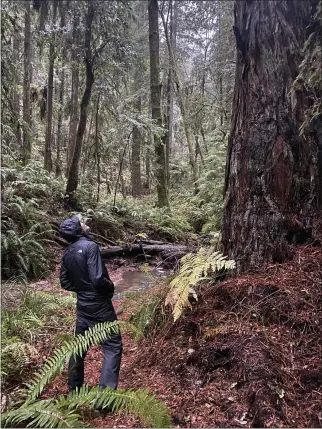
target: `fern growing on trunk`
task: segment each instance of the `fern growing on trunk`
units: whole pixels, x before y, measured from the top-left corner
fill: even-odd
[[[224,270],[235,269],[235,261],[231,260],[227,260],[227,257],[218,252],[213,248],[200,248],[196,254],[190,253],[181,258],[181,262],[179,274],[170,282],[170,290],[166,298],[166,304],[170,304],[173,309],[174,322],[181,316],[184,308],[187,307],[191,307],[189,300],[189,294],[192,293],[196,296],[196,295],[192,287],[197,285],[202,280],[206,279],[209,272],[215,273]]]

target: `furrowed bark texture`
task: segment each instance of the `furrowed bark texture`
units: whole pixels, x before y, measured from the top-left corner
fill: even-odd
[[[303,116],[305,100],[297,103],[296,108],[292,110],[290,92],[292,84],[298,73],[301,60],[301,52],[306,36],[306,28],[310,19],[312,1],[295,1],[248,0],[235,2],[235,24],[234,29],[237,45],[237,63],[231,132],[228,147],[228,155],[226,171],[224,213],[222,227],[222,243],[225,254],[236,259],[239,272],[266,262],[282,262],[288,255],[288,244],[304,242],[311,237],[313,220],[318,211],[318,197],[319,193],[317,159],[318,146],[312,141],[300,136],[299,129]]]

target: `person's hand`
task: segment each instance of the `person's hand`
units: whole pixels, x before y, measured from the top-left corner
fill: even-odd
[[[91,228],[85,224],[86,223],[81,222],[81,227],[83,231],[85,234],[88,233],[89,230]]]

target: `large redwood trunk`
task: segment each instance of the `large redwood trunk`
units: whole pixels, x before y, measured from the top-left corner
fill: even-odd
[[[298,100],[296,107],[292,109],[290,91],[301,61],[301,49],[307,36],[306,28],[310,20],[312,1],[300,1],[244,0],[235,2],[235,25],[234,30],[237,43],[237,64],[231,133],[228,148],[228,157],[226,170],[225,201],[222,228],[222,243],[225,254],[236,259],[239,272],[266,262],[282,262],[288,255],[289,243],[301,243],[311,238],[313,220],[319,211],[318,202],[319,188],[317,160],[318,147],[314,140],[309,141],[299,134],[299,127],[303,118],[305,100]]]

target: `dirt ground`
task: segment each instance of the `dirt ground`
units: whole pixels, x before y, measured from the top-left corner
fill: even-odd
[[[224,282],[202,285],[199,289],[199,301],[176,324],[172,324],[171,315],[152,345],[150,339],[136,343],[128,335],[123,335],[124,351],[120,375],[120,388],[145,388],[167,403],[175,427],[322,427],[322,378],[321,329],[322,250],[317,247],[303,246],[296,249],[294,258],[287,263],[270,265]],[[143,422],[123,414],[108,414],[88,421],[92,427],[145,427]],[[96,347],[91,349],[86,358],[86,383],[93,386],[98,383],[102,357],[100,349]],[[66,393],[66,378],[60,375],[46,392],[46,397]],[[122,303],[118,300],[115,304],[117,310]],[[124,313],[119,318],[126,318],[128,314]]]

